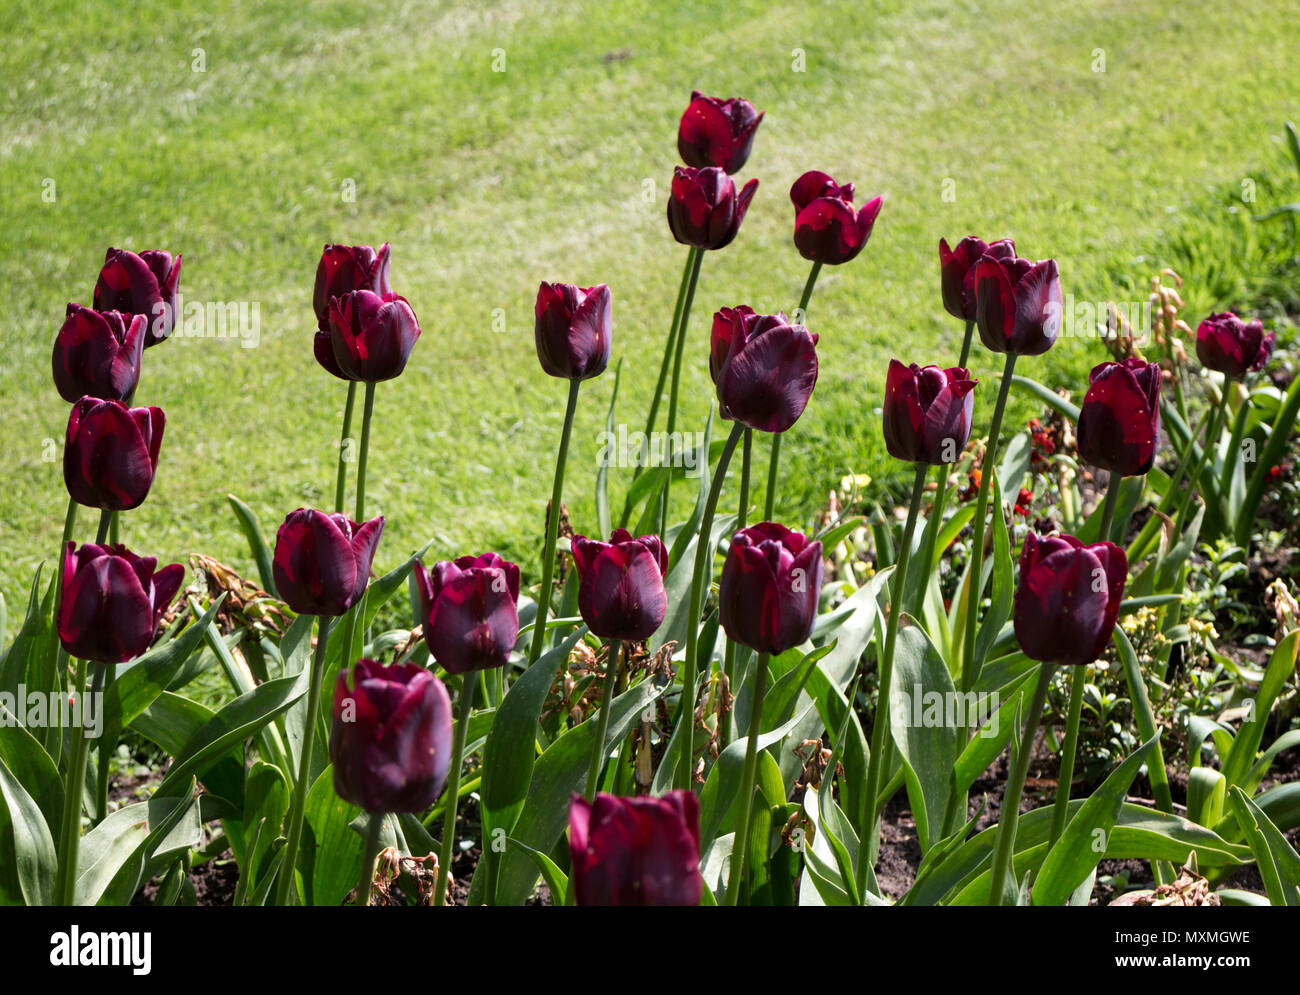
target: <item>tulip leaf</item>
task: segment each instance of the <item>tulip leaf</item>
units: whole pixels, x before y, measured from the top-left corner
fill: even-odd
[[[1080,413],[1080,408],[1050,388],[1030,378],[1017,374],[1012,376],[1012,384],[1059,413],[1071,421],[1077,423]]]
[[[0,760],[12,773],[19,783],[34,798],[48,826],[61,826],[63,784],[56,764],[41,744],[0,701]],[[83,731],[75,728],[73,733]]]
[[[667,611],[663,622],[650,640],[649,648],[652,655],[669,642],[675,643],[679,650],[684,650],[688,624],[700,624],[698,619],[690,620],[690,590],[693,577],[695,554],[699,537],[694,535],[676,561],[670,560],[670,566],[665,579],[665,588],[667,599]],[[736,515],[721,515],[715,517],[709,542],[711,549],[716,550],[723,536],[730,535],[737,520]],[[705,584],[712,584],[713,562],[711,558],[706,569]]]
[[[987,706],[996,709],[965,745],[952,767],[953,791],[958,795],[964,796],[975,782],[999,756],[1017,729],[1012,717],[1021,706],[1024,693],[1032,675],[1027,673],[1004,688],[988,692],[976,691],[974,707],[978,713]],[[966,694],[967,715],[971,706],[971,694]]]
[[[1003,627],[1011,616],[1014,590],[1013,575],[1013,562],[1000,483],[995,479],[992,489],[991,511],[993,528],[992,577],[992,596],[989,608],[979,628],[975,646],[975,655],[970,671],[973,680],[977,679],[983,664]]]
[[[28,681],[28,675],[42,671],[52,641],[58,641],[57,631],[49,625],[53,602],[53,582],[42,599],[40,592],[44,564],[37,567],[31,587],[24,620],[12,643],[5,650],[0,662],[0,692],[16,694],[18,687]],[[42,690],[52,687],[55,674],[32,683],[33,686]],[[46,746],[53,753],[55,748],[47,737]],[[51,739],[57,733],[47,730],[47,734]]]
[[[159,746],[170,755],[177,756],[199,729],[212,719],[215,713],[204,705],[171,692],[165,692],[131,722],[130,728]],[[236,759],[232,751],[214,763],[198,778],[208,791],[242,809],[245,775],[242,757]]]
[[[363,860],[364,843],[350,827],[352,822],[363,813],[360,808],[340,798],[334,790],[332,767],[327,766],[311,786],[306,800],[303,838],[299,858],[299,869],[302,876],[304,905],[338,907],[357,883]]]
[[[1226,794],[1227,783],[1220,771],[1204,766],[1196,766],[1189,771],[1187,791],[1187,817],[1201,826],[1214,827],[1222,820]]]
[[[279,597],[274,579],[272,552],[265,539],[255,514],[250,507],[233,494],[227,494],[227,499],[236,516],[241,530],[249,545],[251,553],[257,568],[262,589],[273,597]]]
[[[1262,753],[1241,785],[1248,794],[1256,789],[1268,772],[1274,760],[1280,753],[1300,745],[1300,730],[1293,729],[1280,736]]]
[[[1300,906],[1300,857],[1278,828],[1259,807],[1235,784],[1230,791],[1229,800],[1236,816],[1237,825],[1243,828],[1246,840],[1254,856],[1272,906]]]
[[[57,861],[53,838],[45,817],[40,808],[5,762],[0,760],[0,821],[0,901],[31,906],[51,904],[53,897]]]
[[[599,534],[603,537],[611,535],[612,525],[608,491],[609,466],[615,461],[615,454],[611,451],[616,434],[615,410],[621,378],[622,356],[615,367],[614,380],[606,421],[606,430],[604,458],[599,461],[596,477],[595,496]]]
[[[1286,392],[1283,406],[1275,418],[1269,431],[1268,440],[1257,462],[1235,523],[1235,542],[1241,546],[1248,546],[1251,532],[1255,526],[1258,509],[1269,480],[1269,474],[1272,467],[1279,464],[1292,437],[1292,431],[1300,414],[1300,378],[1295,378]]]
[[[1256,757],[1274,702],[1296,669],[1297,648],[1300,643],[1300,631],[1292,631],[1276,645],[1252,703],[1249,717],[1238,730],[1222,768],[1224,776],[1229,786],[1244,785],[1256,763]]]
[[[562,906],[566,904],[568,888],[568,878],[549,856],[534,848],[514,838],[507,838],[510,844],[522,850],[536,865],[551,894],[553,906]]]

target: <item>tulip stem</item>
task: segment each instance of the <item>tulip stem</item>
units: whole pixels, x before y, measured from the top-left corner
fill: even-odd
[[[568,399],[554,476],[552,494],[547,516],[546,533],[541,566],[541,586],[539,590],[532,642],[529,654],[530,665],[540,657],[544,639],[551,597],[551,591],[566,462],[576,408],[580,379],[570,379]]]
[[[96,545],[103,545],[107,542],[112,521],[113,512],[107,509],[101,509],[100,516],[96,536]]]
[[[1102,511],[1102,518],[1098,535],[1098,541],[1110,541],[1116,507],[1123,478],[1118,474],[1111,471]]]
[[[726,442],[715,471],[696,542],[696,554],[688,603],[686,648],[682,669],[683,677],[677,729],[680,740],[680,755],[676,781],[679,788],[690,791],[693,783],[694,726],[695,694],[698,677],[696,656],[698,633],[706,575],[710,575],[714,549],[712,530],[717,504],[730,460],[744,430],[744,425],[736,421]]]
[[[54,898],[54,904],[68,906],[75,904],[81,826],[82,804],[88,752],[86,729],[70,728],[71,751],[65,776],[63,813]],[[86,660],[78,658],[73,694],[82,697],[80,707],[84,711],[88,700],[85,696]],[[103,664],[97,664],[89,698],[93,699],[100,689],[104,668]]]
[[[676,426],[682,364],[691,310],[705,249],[696,248],[677,329],[666,428],[667,441],[664,448],[671,443]],[[665,475],[659,499],[658,531],[661,536],[666,529],[671,478],[671,469]]]
[[[1066,735],[1061,751],[1060,764],[1049,846],[1054,845],[1064,830],[1067,817],[1075,764],[1087,669],[1086,665],[1071,667],[1071,688],[1067,719]]]
[[[356,502],[355,521],[359,524],[365,520],[365,494],[367,471],[368,452],[376,383],[366,382],[362,426],[362,433],[360,443],[356,489]]]
[[[975,321],[967,321],[965,324],[965,333],[958,367],[966,370],[972,344],[975,325]]]
[[[344,510],[349,443],[356,395],[356,381],[349,381],[346,401],[344,411],[338,454],[334,510],[336,514],[342,514]]]
[[[107,732],[103,732],[98,739],[97,748],[97,772],[96,810],[92,825],[98,825],[106,816],[110,761],[111,759],[110,750],[116,747],[116,742],[109,743]],[[106,691],[115,679],[115,668],[102,664],[96,664],[97,668],[103,672],[97,674],[95,679]],[[102,716],[102,706],[96,702],[95,706]]]
[[[738,801],[737,825],[733,842],[725,904],[732,906],[738,904],[741,885],[747,871],[749,845],[748,840],[751,825],[757,762],[757,745],[762,728],[762,710],[766,690],[769,653],[763,652],[756,657],[753,696],[751,703],[745,757]]]
[[[120,540],[120,512],[115,510],[111,514],[111,519],[109,531],[109,541],[113,544],[118,544]]]
[[[994,861],[992,866],[989,905],[999,906],[1003,904],[1003,894],[1008,870],[1011,864],[1019,818],[1019,806],[1037,731],[1053,674],[1056,668],[1054,664],[1041,664],[1036,688],[1027,714],[1022,738],[1010,779],[1007,784],[997,828]]]
[[[356,905],[364,907],[369,906],[372,893],[376,860],[380,847],[380,837],[385,815],[382,811],[367,812],[367,826],[362,865],[356,891]]]
[[[917,520],[930,465],[918,462],[915,466],[914,481],[908,514],[895,567],[889,615],[880,665],[876,708],[872,731],[865,800],[863,843],[857,873],[858,893],[863,896],[867,893],[868,873],[878,846],[876,834],[876,810],[885,764],[885,754],[887,750],[891,684],[894,653],[899,623],[904,610],[903,597]]]
[[[291,890],[295,884],[297,854],[300,845],[305,806],[311,773],[311,763],[318,720],[328,638],[337,619],[330,616],[320,616],[315,651],[313,657],[299,765],[287,827],[287,840],[277,882],[276,905],[283,906],[288,904]]]
[[[997,470],[996,458],[1003,416],[1017,358],[1017,353],[1007,352],[1006,359],[983,460],[974,525],[974,533],[966,594],[966,612],[962,659],[962,688],[968,692],[979,675],[974,661],[977,618],[983,594],[983,563],[990,483]]]
[[[608,733],[610,713],[619,671],[620,641],[611,639],[609,641],[602,701],[595,736],[593,742],[586,782],[585,797],[588,802],[594,801],[599,785],[600,776],[606,757],[605,743]],[[626,653],[626,643],[622,652]]]
[[[1220,402],[1215,405],[1207,430],[1204,446],[1190,478],[1187,491],[1179,507],[1176,517],[1180,525],[1184,522],[1188,507],[1197,495],[1200,480],[1207,462],[1211,465],[1211,473],[1213,477],[1213,449],[1217,447],[1218,439],[1228,407],[1232,381],[1226,375],[1222,384]],[[1189,439],[1189,451],[1192,445]]]
[[[753,430],[747,426],[744,432],[742,452],[742,466],[737,524],[736,530],[744,529],[747,524],[747,516],[750,492],[750,477],[752,454]],[[724,655],[723,673],[726,679],[726,688],[729,692],[734,685],[735,665],[738,652],[737,644],[727,639]],[[724,750],[731,740],[731,720],[728,714],[720,725],[719,732],[721,739],[720,748]]]
[[[64,665],[66,657],[59,634],[59,624],[67,547],[75,529],[79,506],[74,499],[69,498],[61,541],[57,559],[55,588],[53,594],[50,637],[46,661],[52,680],[57,680],[60,689],[65,685],[66,677]],[[61,742],[62,732],[55,722],[46,731],[46,748],[57,761],[59,754],[58,746]]]
[[[476,684],[473,673],[463,676],[458,705],[458,715],[453,741],[453,748],[448,771],[448,780],[444,795],[447,799],[444,816],[443,833],[439,854],[438,881],[435,890],[435,906],[446,905],[449,890],[456,835],[456,823],[462,767]]]

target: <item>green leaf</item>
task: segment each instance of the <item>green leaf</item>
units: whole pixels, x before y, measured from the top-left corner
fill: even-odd
[[[251,553],[257,568],[262,589],[272,596],[279,597],[274,580],[272,551],[265,540],[255,514],[252,509],[233,494],[227,494],[227,499],[236,516],[241,530],[249,545]]]
[[[186,782],[190,790],[173,797],[155,796],[148,801],[125,806],[110,814],[86,834],[80,845],[75,902],[79,905],[126,905],[135,894],[153,857],[179,853],[202,842],[192,778]]]
[[[1281,462],[1284,452],[1290,441],[1297,418],[1300,413],[1300,378],[1295,378],[1286,392],[1284,404],[1269,430],[1268,440],[1253,473],[1235,524],[1235,540],[1238,546],[1248,546],[1251,533],[1256,524],[1258,509],[1268,482],[1270,469]]]
[[[1198,766],[1190,769],[1187,790],[1187,817],[1201,826],[1214,827],[1222,820],[1225,800],[1227,783],[1220,771],[1204,766]]]
[[[535,863],[551,894],[553,906],[562,906],[567,902],[568,878],[548,855],[516,839],[509,838],[509,843],[523,850]]]
[[[1012,720],[1021,703],[1027,685],[1033,675],[1026,673],[1010,686],[1010,690],[998,690],[988,693],[988,702],[997,708],[977,733],[970,738],[952,766],[953,790],[957,795],[965,795],[976,781],[999,756],[1016,730],[1016,723]],[[978,712],[985,708],[985,698],[976,699],[975,707]],[[966,699],[969,714],[970,695]],[[983,696],[985,692],[974,692]]]
[[[622,356],[615,367],[614,381],[606,421],[606,443],[605,458],[599,461],[596,477],[596,489],[595,496],[599,534],[603,537],[611,535],[612,525],[608,491],[608,480],[609,468],[613,455],[610,449],[616,434],[615,409],[621,378]]]
[[[1044,404],[1061,414],[1072,422],[1077,422],[1080,414],[1080,408],[1059,395],[1057,392],[1030,378],[1019,375],[1012,375],[1012,384],[1021,389]]]
[[[0,801],[4,802],[0,815],[0,862],[7,866],[0,873],[0,899],[12,884],[7,879],[12,875],[16,880],[18,896],[26,906],[47,905],[52,903],[57,862],[53,839],[45,817],[37,804],[5,763],[0,760]]]
[[[1272,906],[1300,906],[1300,858],[1281,832],[1238,786],[1232,786],[1229,799],[1237,818],[1237,825],[1243,828],[1246,840],[1254,855]]]
[[[1264,676],[1254,698],[1251,717],[1239,728],[1222,768],[1229,787],[1243,784],[1256,762],[1256,758],[1274,701],[1296,669],[1297,648],[1300,643],[1300,631],[1292,631],[1277,644],[1266,668]]]
[[[363,859],[364,842],[350,827],[352,822],[362,814],[361,809],[341,799],[334,791],[332,767],[327,767],[310,787],[305,807],[304,834],[299,860],[305,892],[304,905],[338,907],[357,883]]]
[[[984,661],[1003,627],[1011,616],[1013,591],[1013,562],[1011,554],[1009,537],[999,483],[994,479],[991,512],[993,523],[992,586],[990,606],[978,630],[972,674],[977,678]]]
[[[56,764],[38,740],[19,723],[16,717],[0,703],[0,763],[5,764],[20,784],[34,798],[48,826],[61,827],[63,784]],[[74,733],[83,731],[75,728]]]

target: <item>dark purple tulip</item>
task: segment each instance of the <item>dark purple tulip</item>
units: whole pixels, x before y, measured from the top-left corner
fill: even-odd
[[[599,792],[591,803],[577,793],[572,796],[570,815],[571,884],[578,906],[698,906],[702,892],[699,864],[698,800],[692,792],[676,790],[659,797],[619,797]]]
[[[939,465],[955,462],[967,443],[972,424],[973,408],[973,390],[978,382],[963,368],[943,369],[933,365],[922,367],[915,365],[905,366],[896,360],[890,360],[883,411],[884,435],[889,453],[896,458],[912,462]]]
[[[84,395],[107,400],[126,401],[134,392],[140,376],[147,321],[143,315],[125,315],[117,311],[98,312],[69,302],[65,320],[56,337],[52,358],[53,379],[61,397],[73,405]]]
[[[974,285],[976,265],[986,254],[1004,263],[1016,259],[1013,240],[1005,239],[988,244],[973,235],[962,239],[954,249],[950,249],[945,239],[941,239],[939,249],[941,268],[941,288],[944,307],[953,316],[971,323],[977,320],[976,298]]]
[[[1041,538],[1031,532],[1026,536],[1020,559],[1020,578],[1014,601],[1014,631],[1024,654],[1032,659],[1062,665],[1082,665],[1093,661],[1103,653],[1111,637],[1122,601],[1128,565],[1123,548],[1107,541],[1087,546],[1071,535],[1057,535]]]
[[[335,791],[339,797],[369,812],[421,812],[430,807],[441,793],[449,771],[452,748],[452,715],[449,695],[443,683],[427,670],[413,663],[386,666],[364,657],[356,662],[352,672],[353,686],[349,691],[347,669],[340,672],[335,685],[330,753]]]
[[[754,650],[775,655],[800,644],[809,638],[817,612],[822,576],[822,544],[776,523],[763,522],[738,531],[732,537],[720,580],[719,617],[728,638]]]
[[[608,286],[603,284],[584,289],[572,284],[542,282],[535,303],[535,343],[539,361],[546,374],[558,378],[584,380],[599,376],[607,367],[612,347],[612,298]]]
[[[1050,259],[1036,263],[1023,258],[1001,259],[987,253],[976,266],[974,278],[977,323],[981,339],[986,347],[995,352],[1022,355],[1036,355],[1047,352],[1060,332],[1063,304],[1057,263]]]
[[[421,331],[412,309],[404,298],[390,293],[381,295],[367,290],[359,290],[331,299],[329,314],[330,329],[329,342],[332,349],[335,369],[326,364],[321,354],[323,346],[317,336],[317,358],[323,367],[342,379],[371,383],[394,379],[402,373]]]
[[[789,324],[784,314],[760,315],[745,307],[726,310],[715,315],[710,344],[710,371],[714,380],[723,418],[737,421],[760,431],[779,433],[788,430],[802,414],[814,390],[818,376],[817,337],[804,326]],[[722,316],[731,311],[730,325]]]
[[[750,102],[741,98],[721,99],[707,96],[698,91],[693,91],[691,101],[679,122],[678,149],[683,162],[694,168],[717,167],[730,174],[741,170],[749,156],[756,130],[763,118],[765,112],[757,112]]]
[[[171,335],[177,318],[178,286],[182,258],[161,250],[151,250],[140,253],[110,248],[94,289],[93,306],[95,311],[118,311],[124,314],[143,315],[147,322],[145,348],[155,345]]]
[[[734,240],[758,185],[758,179],[750,179],[737,194],[735,183],[723,170],[715,167],[702,168],[675,167],[667,213],[670,229],[678,242],[704,249],[721,249]]]
[[[415,575],[421,598],[421,617],[424,638],[435,661],[450,673],[457,674],[504,666],[518,638],[517,602],[520,578],[519,567],[494,553],[487,553],[478,557],[464,556],[454,561],[440,561],[428,572],[420,562],[415,565]]]
[[[635,538],[625,529],[614,529],[609,542],[595,541],[579,535],[573,538],[571,547],[579,578],[578,604],[580,612],[590,631],[599,638],[637,641],[648,639],[658,628],[666,613],[667,602],[663,579],[667,566],[667,554],[660,537],[652,535]]]
[[[1146,474],[1153,466],[1160,435],[1159,399],[1161,384],[1160,364],[1146,362],[1131,356],[1120,363],[1103,361],[1090,372],[1090,385],[1082,404],[1077,426],[1078,453],[1084,461],[1122,476]]]
[[[152,642],[162,616],[180,588],[185,569],[177,563],[156,570],[156,557],[139,557],[122,545],[84,544],[78,548],[70,541],[66,546],[58,624],[59,638],[69,655],[98,663],[117,664],[126,662],[144,653]]]
[[[882,203],[882,197],[876,197],[855,212],[853,204],[854,187],[852,183],[839,185],[826,173],[814,170],[805,173],[791,186],[790,197],[796,209],[794,241],[803,258],[829,265],[838,265],[852,260],[867,243]]]
[[[63,464],[65,482],[71,497],[84,506],[114,511],[129,510],[140,505],[148,495],[156,471],[165,425],[165,415],[159,407],[129,408],[119,401],[83,397],[71,409],[66,434]]]
[[[328,372],[341,379],[348,379],[335,361],[329,327],[329,303],[334,298],[343,296],[357,290],[368,290],[383,296],[392,293],[389,281],[390,246],[386,242],[378,251],[367,245],[350,246],[326,243],[317,269],[313,299],[313,306],[318,322],[314,343],[314,354],[319,364]]]
[[[279,595],[295,613],[339,617],[362,596],[368,584],[374,556],[384,525],[383,515],[359,525],[340,514],[330,514],[314,509],[298,509],[288,515],[278,531],[273,559],[273,575]]]
[[[1264,334],[1262,323],[1258,318],[1246,323],[1232,312],[1214,313],[1198,325],[1196,349],[1198,358],[1205,367],[1235,379],[1240,379],[1249,371],[1260,371],[1269,362],[1275,346],[1276,334],[1273,330]]]

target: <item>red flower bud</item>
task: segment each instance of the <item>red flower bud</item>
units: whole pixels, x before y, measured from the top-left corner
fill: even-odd
[[[977,318],[974,280],[976,265],[986,254],[1004,263],[1015,259],[1014,242],[1010,239],[1005,239],[988,244],[973,235],[962,239],[954,249],[950,249],[945,239],[941,239],[939,249],[941,268],[941,290],[944,307],[953,317],[974,323]]]
[[[1121,363],[1103,362],[1090,372],[1090,386],[1081,406],[1077,429],[1078,451],[1084,461],[1122,476],[1133,476],[1147,473],[1153,465],[1160,437],[1159,397],[1161,382],[1160,365],[1131,357]]]
[[[571,798],[570,821],[571,884],[578,906],[698,906],[702,891],[699,863],[698,801],[693,793],[676,789],[659,798],[645,797],[622,798],[600,792],[591,803],[575,793]]]
[[[710,349],[710,371],[714,381],[723,419],[738,421],[757,430],[775,433],[787,431],[802,414],[814,390],[818,374],[818,361],[815,346],[819,338],[804,326],[789,324],[784,314],[757,315],[747,306],[715,313]],[[731,315],[730,325],[724,318],[729,311]]]
[[[70,655],[99,663],[116,664],[127,662],[144,653],[153,641],[160,619],[180,588],[185,569],[177,563],[156,570],[156,558],[136,556],[126,546],[85,544],[78,548],[70,541],[66,547],[57,632],[64,648]]]
[[[800,644],[809,638],[817,612],[822,576],[822,544],[775,523],[763,522],[738,531],[733,535],[721,576],[719,599],[720,622],[729,638],[754,650],[775,655]]]
[[[1242,378],[1246,372],[1262,370],[1268,362],[1275,347],[1276,335],[1274,331],[1264,333],[1262,323],[1258,318],[1247,323],[1231,312],[1213,314],[1198,325],[1196,349],[1198,358],[1205,367],[1236,379]]]
[[[890,360],[883,410],[884,435],[889,453],[896,458],[918,463],[937,465],[956,462],[968,442],[973,416],[973,390],[978,382],[963,368],[942,369],[936,366],[905,366],[896,360]]]
[[[993,352],[1032,355],[1044,353],[1052,346],[1061,328],[1063,302],[1057,263],[1051,259],[1036,263],[1022,258],[1000,259],[987,253],[976,266],[974,278],[977,326],[984,345]]]
[[[792,186],[790,196],[796,210],[794,241],[803,258],[829,265],[838,265],[852,260],[867,243],[882,204],[882,197],[875,197],[856,212],[852,203],[854,190],[853,184],[838,185],[827,173],[815,170],[804,173]]]
[[[737,193],[734,181],[721,169],[714,167],[701,168],[676,167],[673,178],[667,212],[670,229],[678,242],[704,249],[721,249],[734,240],[758,185],[758,179],[752,179]]]
[[[1041,538],[1030,532],[1025,538],[1020,561],[1019,583],[1014,599],[1014,631],[1024,654],[1034,660],[1063,665],[1084,665],[1098,658],[1104,651],[1112,635],[1126,583],[1127,565],[1124,549],[1108,541],[1086,546],[1070,534]]]
[[[384,525],[383,515],[359,525],[340,514],[329,514],[313,509],[298,509],[288,515],[278,531],[273,559],[273,577],[280,596],[296,613],[339,617],[360,598],[368,584],[374,556]]]
[[[615,529],[609,542],[594,541],[578,534],[572,541],[572,551],[579,578],[578,604],[580,612],[590,631],[599,638],[637,641],[647,639],[658,629],[666,613],[667,601],[663,580],[667,565],[667,554],[660,538],[654,535],[633,538],[626,529]]]
[[[63,464],[65,482],[71,497],[80,504],[104,510],[129,510],[142,504],[150,490],[157,466],[166,417],[160,408],[129,408],[119,401],[83,397],[71,410],[67,427]]]
[[[421,599],[421,618],[424,638],[434,659],[449,673],[460,674],[504,665],[517,641],[519,625],[517,611],[520,575],[518,566],[493,553],[487,553],[478,557],[464,556],[454,561],[437,562],[429,572],[419,562],[415,566],[415,576]]]
[[[177,318],[178,286],[182,258],[161,250],[151,250],[140,253],[109,248],[94,289],[93,306],[95,311],[116,311],[132,315],[143,315],[147,322],[144,348],[156,345],[171,335]]]
[[[67,316],[56,337],[52,358],[53,378],[61,398],[73,404],[85,396],[108,400],[126,401],[134,392],[140,376],[147,321],[144,316],[111,311],[101,312],[69,302]]]
[[[698,91],[693,91],[691,100],[679,123],[678,148],[682,160],[689,166],[698,168],[717,167],[730,174],[739,171],[749,157],[756,130],[765,114],[757,111],[749,101],[739,98],[722,99],[706,96]]]
[[[317,336],[317,358],[323,367],[343,379],[371,383],[394,379],[402,373],[421,331],[413,311],[403,297],[389,293],[381,295],[367,290],[359,290],[331,299],[329,313],[329,343],[333,352],[334,368],[329,367],[321,353],[320,340]]]
[[[602,284],[585,289],[569,284],[542,282],[535,303],[535,342],[538,358],[544,372],[553,377],[583,380],[599,376],[607,367],[612,348],[612,297],[608,286]]]

